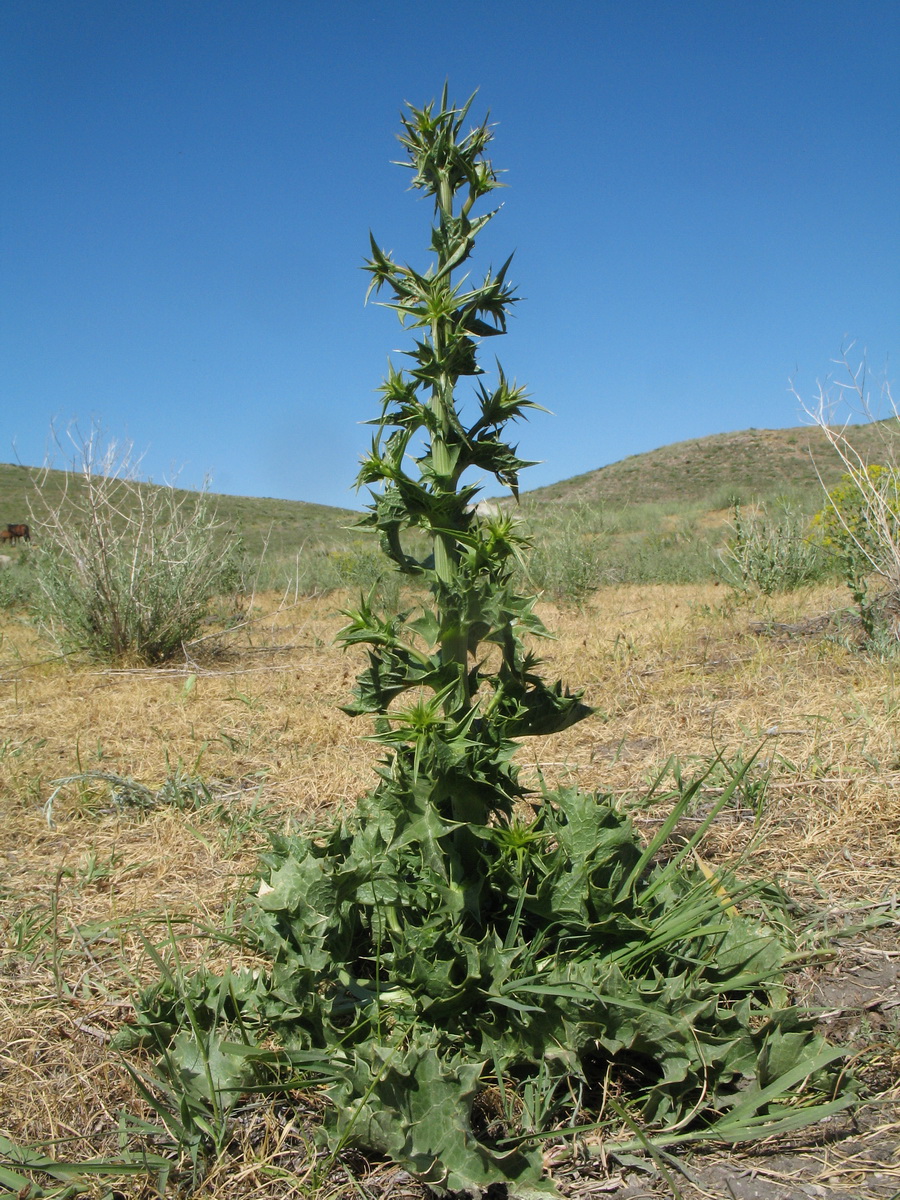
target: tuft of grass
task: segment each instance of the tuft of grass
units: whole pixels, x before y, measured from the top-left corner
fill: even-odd
[[[602,508],[592,509],[585,505],[556,507],[542,514],[533,503],[524,509],[523,521],[530,534],[531,546],[520,571],[523,585],[530,590],[548,594],[559,601],[578,602],[597,589],[604,580],[604,560],[612,530]]]
[[[26,610],[33,607],[37,596],[37,586],[31,553],[27,550],[22,550],[14,559],[11,565],[0,569],[0,609],[16,611]]]

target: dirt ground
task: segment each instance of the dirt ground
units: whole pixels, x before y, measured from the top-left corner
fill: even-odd
[[[144,941],[184,928],[181,953],[217,965],[202,923],[221,927],[234,919],[266,832],[351,803],[369,787],[376,749],[359,739],[365,725],[341,713],[360,662],[332,647],[343,598],[331,596],[283,606],[272,596],[257,598],[242,624],[191,647],[183,663],[168,669],[109,669],[57,659],[25,619],[4,618],[0,648],[0,1136],[71,1163],[115,1153],[120,1112],[143,1110],[133,1082],[108,1042],[129,1011],[134,990],[157,974]],[[755,754],[742,803],[725,808],[706,841],[704,855],[779,881],[793,899],[831,931],[863,926],[793,981],[799,998],[820,1008],[823,1028],[847,1049],[862,1090],[860,1107],[811,1130],[749,1148],[718,1148],[646,1162],[647,1171],[554,1149],[551,1172],[562,1193],[580,1196],[868,1200],[900,1196],[900,723],[896,665],[865,657],[843,643],[826,616],[846,603],[843,592],[822,588],[768,602],[739,604],[713,585],[605,588],[580,611],[545,607],[542,616],[559,637],[546,645],[547,675],[583,689],[596,714],[570,731],[523,745],[521,760],[534,775],[638,800],[675,755],[686,775],[716,763],[706,785],[711,797]],[[292,1116],[271,1105],[249,1116],[246,1134],[200,1186],[200,1197],[280,1197],[323,1192],[397,1199],[422,1192],[404,1171],[351,1162],[319,1174],[301,1106]],[[192,782],[194,803],[185,808],[150,801],[177,772]],[[151,1185],[138,1179],[115,1183],[117,1197],[151,1197]],[[660,810],[635,808],[638,822],[652,832]],[[62,1184],[37,1174],[48,1195],[63,1195]],[[100,1180],[85,1195],[113,1195]]]

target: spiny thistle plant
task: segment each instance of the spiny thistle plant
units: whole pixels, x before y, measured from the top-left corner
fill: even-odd
[[[559,684],[549,688],[536,672],[538,661],[524,643],[527,635],[547,635],[530,599],[516,594],[511,575],[524,543],[512,514],[497,512],[479,518],[473,506],[481,484],[463,482],[467,471],[491,475],[517,497],[519,470],[529,465],[504,438],[505,426],[536,405],[498,368],[496,387],[485,387],[476,358],[478,341],[506,332],[507,311],[517,300],[506,278],[510,260],[478,286],[454,276],[466,264],[479,233],[499,210],[472,216],[473,205],[501,185],[484,151],[492,137],[488,123],[462,133],[471,100],[459,110],[448,107],[446,91],[438,108],[410,109],[401,137],[416,188],[433,198],[436,220],[430,241],[436,260],[424,274],[394,262],[371,237],[370,292],[388,288],[403,326],[420,331],[409,372],[391,370],[381,389],[383,399],[377,434],[359,472],[358,485],[379,487],[364,524],[378,531],[384,551],[402,573],[426,580],[433,602],[429,610],[381,618],[364,602],[339,636],[345,645],[370,645],[370,668],[360,677],[350,712],[378,717],[377,739],[392,749],[390,788],[396,791],[428,782],[431,803],[439,815],[460,825],[453,839],[460,851],[473,849],[466,824],[484,825],[497,813],[509,814],[521,791],[511,759],[514,737],[559,731],[588,714],[588,708]],[[456,388],[463,377],[480,379],[475,391],[477,413],[470,425],[463,420]],[[424,558],[409,552],[403,538],[413,529],[425,534],[430,551]],[[409,692],[416,696],[411,706],[399,708],[394,702]]]
[[[449,105],[446,88],[439,102],[407,111],[401,136],[415,187],[434,200],[433,261],[423,273],[396,262],[372,240],[371,282],[417,336],[408,370],[389,369],[375,438],[359,479],[374,492],[366,518],[398,572],[427,583],[427,603],[383,616],[367,598],[351,613],[341,641],[369,649],[349,711],[374,718],[374,738],[386,749],[374,790],[333,826],[274,839],[244,923],[246,941],[269,967],[217,977],[167,967],[162,982],[145,993],[127,1040],[157,1048],[161,1071],[187,1095],[193,1130],[209,1127],[213,1146],[225,1146],[228,1117],[243,1092],[318,1084],[324,1095],[322,1134],[335,1152],[350,1146],[399,1161],[432,1188],[478,1194],[498,1182],[518,1196],[555,1190],[542,1173],[542,1147],[550,1140],[606,1156],[709,1138],[732,1142],[799,1127],[845,1105],[830,1066],[837,1057],[788,999],[782,976],[799,955],[775,887],[746,883],[699,860],[696,845],[740,783],[739,771],[688,840],[669,840],[703,784],[700,778],[647,801],[673,803],[655,839],[645,846],[613,799],[566,788],[530,797],[513,761],[518,738],[557,731],[589,714],[579,697],[542,680],[528,637],[546,635],[531,598],[516,594],[511,575],[522,542],[511,515],[475,513],[476,471],[516,492],[523,461],[506,439],[506,426],[534,406],[500,369],[489,387],[476,360],[479,344],[502,333],[515,295],[504,265],[475,285],[465,271],[478,235],[498,210],[475,216],[475,205],[500,186],[486,151],[492,135],[487,122],[465,131],[469,106]],[[473,381],[469,419],[458,388]],[[167,1123],[180,1136],[184,1105]]]

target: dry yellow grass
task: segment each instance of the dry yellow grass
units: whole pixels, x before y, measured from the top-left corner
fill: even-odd
[[[844,592],[821,589],[771,600],[755,608],[728,606],[720,588],[657,586],[600,592],[586,613],[553,614],[547,619],[560,634],[552,669],[581,684],[599,716],[533,748],[543,769],[592,789],[640,793],[657,767],[675,754],[688,770],[721,754],[727,762],[757,754],[757,774],[770,773],[753,858],[760,873],[819,880],[830,892],[872,899],[897,887],[900,858],[900,697],[893,667],[865,658],[824,637],[802,632],[812,614],[824,614],[844,604]],[[738,828],[724,826],[716,832],[721,840],[742,842]],[[752,814],[743,813],[749,835]]]
[[[233,919],[267,829],[348,805],[370,785],[375,749],[359,739],[368,726],[340,713],[362,660],[333,648],[343,598],[331,596],[281,608],[274,597],[260,597],[248,625],[199,646],[194,659],[175,669],[107,670],[53,659],[26,622],[6,618],[0,644],[0,1018],[6,1035],[0,1053],[0,1132],[18,1142],[51,1146],[64,1162],[115,1153],[117,1112],[141,1109],[132,1084],[107,1042],[128,1012],[135,986],[156,976],[141,939],[165,940],[168,920],[185,959],[221,963],[224,950],[204,939],[201,928]],[[673,754],[689,775],[720,754],[727,763],[758,753],[756,775],[771,772],[758,808],[728,808],[714,827],[704,855],[725,860],[748,850],[752,872],[779,878],[798,896],[817,896],[838,910],[852,902],[876,903],[897,895],[900,870],[900,698],[893,667],[859,655],[820,635],[787,628],[844,604],[844,593],[822,588],[752,606],[729,603],[722,587],[633,586],[602,590],[583,611],[545,609],[542,614],[559,638],[544,645],[547,675],[584,689],[597,714],[566,733],[522,745],[521,761],[533,775],[636,799]],[[326,1186],[309,1146],[301,1108],[289,1113],[263,1105],[240,1131],[241,1146],[205,1180],[201,1197],[285,1196]],[[154,789],[178,769],[206,780],[211,795],[191,809],[118,807],[100,773],[133,779]],[[154,1195],[149,1184],[130,1181],[119,1195]],[[58,786],[49,825],[43,807]],[[774,634],[757,631],[760,622],[776,623]]]

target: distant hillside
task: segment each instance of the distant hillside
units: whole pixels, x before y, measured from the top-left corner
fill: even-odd
[[[843,470],[821,429],[814,425],[778,430],[751,429],[680,442],[632,456],[590,472],[526,493],[529,501],[603,503],[615,508],[641,502],[705,504],[710,509],[727,507],[733,496],[743,501],[772,498],[780,494],[820,493],[817,471],[828,487],[838,482]],[[900,423],[895,419],[852,427],[848,432],[851,442],[868,462],[885,462],[892,441],[900,451]]]
[[[292,555],[302,547],[322,546],[329,547],[345,544],[352,536],[346,529],[360,515],[350,510],[297,501],[233,496],[212,493],[211,498],[217,507],[219,518],[226,529],[243,538],[248,552],[256,555],[266,544],[271,554]],[[0,530],[10,523],[29,521],[29,500],[34,508],[37,488],[52,505],[62,497],[66,478],[65,472],[58,470],[43,471],[36,468],[0,463]],[[80,485],[78,475],[72,475],[69,486],[76,490]]]
[[[840,479],[841,466],[820,428],[814,426],[777,430],[748,430],[674,443],[522,495],[532,506],[553,508],[571,502],[617,509],[643,504],[692,505],[712,510],[728,507],[736,497],[744,502],[786,494],[814,502],[821,493],[816,469],[829,487]],[[258,554],[266,544],[270,556],[292,556],[303,547],[335,548],[366,535],[348,530],[359,515],[351,510],[297,501],[212,494],[225,529],[243,538],[248,554]],[[62,496],[65,473],[0,463],[0,526],[29,520],[29,498],[38,486],[51,501]],[[851,427],[851,440],[869,462],[886,462],[892,440],[900,449],[900,422],[893,420]],[[73,476],[69,485],[78,488],[78,476]]]

